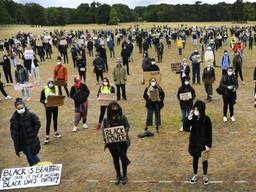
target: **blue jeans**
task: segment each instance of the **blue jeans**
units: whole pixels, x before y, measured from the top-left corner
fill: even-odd
[[[178,49],[179,55],[182,55],[182,48],[180,48]]]
[[[30,166],[32,166],[38,163],[39,161],[40,163],[40,160],[37,155],[32,154],[30,147],[26,144],[25,144],[21,146],[21,149],[26,156],[27,158],[27,160]]]
[[[182,126],[184,129],[184,124],[186,117],[188,117],[189,114],[192,109],[193,108],[189,108],[183,109],[181,107],[182,121]]]
[[[193,78],[192,76],[192,82],[195,83],[197,78],[197,83],[200,83],[200,63],[192,63],[192,72],[193,76],[192,74]]]

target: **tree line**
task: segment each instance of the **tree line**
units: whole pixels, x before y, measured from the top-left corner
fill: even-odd
[[[188,22],[192,22],[225,21],[252,21],[256,20],[256,3],[244,2],[242,0],[238,0],[233,4],[229,4],[222,2],[213,5],[207,4],[202,4],[202,2],[198,1],[193,4],[172,5],[168,4],[164,4],[144,6],[140,6],[130,9],[127,5],[121,4],[114,4],[111,6],[107,4],[101,4],[97,2],[94,2],[90,4],[86,3],[82,3],[76,8],[51,7],[45,8],[38,4],[34,3],[28,3],[24,5],[10,0],[0,0],[0,24],[19,24],[42,25],[54,25],[77,24],[88,24],[92,23],[103,24],[116,24],[120,22],[149,21],[147,22],[179,22],[183,21]]]

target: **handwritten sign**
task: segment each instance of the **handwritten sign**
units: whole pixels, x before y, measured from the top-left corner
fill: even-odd
[[[65,96],[59,96],[49,95],[47,98],[47,102],[45,106],[48,107],[55,107],[64,105],[64,102]]]
[[[27,188],[43,186],[46,186],[59,185],[61,177],[62,165],[63,164],[55,164],[53,165],[48,165],[38,166],[28,167],[16,168],[4,169],[2,172],[0,183],[0,190],[16,189]]]
[[[156,102],[154,101],[159,101],[160,100],[159,91],[158,89],[153,89],[155,90],[149,90],[150,96],[151,101]]]
[[[182,67],[181,63],[171,63],[171,68],[172,72],[181,72],[182,68]]]
[[[158,83],[159,84],[161,80],[161,76],[160,71],[146,71],[144,72],[143,73],[143,80],[146,84],[147,86],[147,84],[150,80],[152,78],[156,79],[156,80]]]
[[[104,129],[104,133],[105,143],[107,144],[111,143],[115,143],[125,141],[127,141],[127,135],[125,131],[124,126],[115,126],[117,127],[106,128]]]
[[[98,98],[100,106],[107,106],[113,101],[115,101],[115,94],[111,93],[113,94],[106,94],[100,93],[99,96],[99,98]]]
[[[183,93],[179,94],[180,98],[180,100],[184,100],[182,101],[187,100],[188,100],[192,99],[192,95],[191,92],[186,92],[188,93]]]
[[[34,52],[31,48],[30,50],[25,50],[24,53],[24,57],[26,60],[30,60],[34,59]]]

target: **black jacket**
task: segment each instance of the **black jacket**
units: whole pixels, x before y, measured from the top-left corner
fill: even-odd
[[[191,72],[190,67],[189,65],[184,66],[183,64],[182,67],[181,72],[176,72],[181,74],[180,75],[181,79],[186,76],[186,77],[190,77],[190,70]],[[185,76],[183,76],[184,73]]]
[[[100,72],[104,72],[104,60],[100,57],[96,57],[93,62],[94,70],[95,73]]]
[[[41,125],[40,121],[37,115],[31,112],[30,112],[27,108],[25,112],[22,116],[16,112],[14,112],[11,118],[10,122],[10,126],[11,136],[13,140],[15,148],[16,154],[18,155],[21,150],[21,146],[22,144],[26,144],[30,147],[31,151],[34,155],[38,154],[40,150],[40,142],[38,136],[37,137]]]
[[[158,104],[160,109],[162,109],[164,106],[164,102],[165,94],[163,90],[160,86],[158,86],[159,92],[160,101],[153,101],[155,102],[151,101],[151,100],[148,94],[147,94],[149,87],[146,88],[144,92],[144,97],[143,95],[145,102],[146,100],[146,108],[152,108],[156,105],[154,104]]]
[[[83,68],[86,70],[86,63],[84,59],[80,59],[78,60],[77,61],[78,70],[80,73],[80,69]]]
[[[194,100],[196,96],[194,88],[190,85],[187,85],[183,84],[179,89],[177,95],[178,100],[180,101],[180,106],[182,109],[186,109],[194,107],[193,106],[193,100]],[[192,98],[190,100],[186,101],[180,100],[180,94],[183,93],[189,93],[187,92],[191,92],[192,96]]]
[[[215,81],[215,69],[212,67],[211,66],[209,71],[208,68],[209,67],[205,67],[203,71],[203,73],[202,77],[203,81],[206,81],[204,82],[211,80]]]
[[[71,87],[70,93],[70,97],[74,100],[75,104],[76,107],[80,106],[82,104],[87,101],[87,99],[89,96],[90,92],[88,88],[85,84],[81,83],[81,85],[80,89],[78,89],[74,86]]]
[[[29,77],[27,69],[24,68],[24,67],[20,67],[22,68],[16,70],[15,73],[16,82],[18,83],[22,83],[21,84],[25,82],[28,82],[29,81]]]
[[[128,62],[129,58],[131,54],[130,50],[127,48],[126,49],[122,49],[121,54],[123,61],[123,63]]]
[[[253,77],[256,82],[256,68],[255,66],[254,73],[254,77]]]
[[[235,75],[227,76],[229,75],[224,75],[221,80],[220,82],[220,86],[223,90],[223,97],[224,101],[228,103],[232,103],[235,104],[237,98],[236,91],[236,90],[238,87],[237,79],[236,79]],[[233,86],[233,89],[232,90],[228,89],[228,86]]]
[[[157,65],[153,65],[151,64],[148,69],[147,71],[160,71],[159,67]]]
[[[207,116],[199,118],[195,116],[193,116],[192,120],[188,120],[188,117],[185,121],[185,125],[189,127],[191,126],[190,136],[189,139],[189,146],[188,150],[191,156],[200,156],[202,151],[203,151],[207,148],[204,147],[206,146],[210,148],[212,147],[212,126],[211,119]]]
[[[4,66],[3,67],[3,70],[6,71],[10,71],[11,69],[11,63],[9,58],[6,59],[2,61],[4,62],[1,62],[0,65]]]
[[[104,119],[103,124],[103,138],[104,136],[104,129],[107,128],[119,126],[124,126],[125,132],[127,133],[128,139],[125,143],[127,146],[128,148],[130,145],[130,140],[128,134],[130,127],[128,120],[125,115],[121,114],[123,115],[119,115],[115,118],[117,119],[112,120],[108,119],[109,118]],[[119,145],[122,150],[122,147],[120,145],[122,145],[123,142],[120,143],[116,143],[105,144],[105,147],[103,148],[112,147],[119,148]]]

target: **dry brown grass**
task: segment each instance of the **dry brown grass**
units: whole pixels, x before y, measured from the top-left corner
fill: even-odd
[[[209,180],[248,180],[250,184],[237,184],[226,182],[222,184],[210,184],[206,187],[202,186],[201,178],[199,183],[193,186],[178,182],[171,184],[141,184],[129,183],[125,186],[116,187],[111,183],[61,182],[60,186],[28,189],[22,191],[62,191],[66,192],[91,191],[256,191],[256,166],[255,111],[252,101],[253,86],[252,77],[255,52],[255,47],[252,51],[245,49],[245,56],[244,73],[246,85],[241,85],[238,91],[238,100],[235,106],[235,111],[237,122],[232,124],[228,121],[225,125],[222,121],[222,98],[214,92],[214,101],[207,105],[207,112],[213,122],[213,146],[209,166]],[[163,62],[159,64],[162,72],[162,86],[166,93],[165,107],[162,111],[162,128],[160,133],[152,138],[138,139],[136,135],[144,129],[146,110],[142,98],[144,87],[141,83],[141,56],[136,48],[134,52],[134,62],[130,64],[131,70],[131,75],[128,80],[127,90],[128,102],[120,102],[131,125],[130,135],[132,144],[128,154],[132,162],[128,171],[130,180],[166,180],[181,181],[188,180],[192,173],[191,158],[187,152],[188,142],[188,133],[178,133],[180,125],[180,111],[176,95],[179,84],[179,77],[170,71],[170,62],[175,62],[188,57],[194,48],[189,39],[183,57],[177,56],[177,48],[173,44],[171,49],[165,48]],[[98,119],[99,109],[96,98],[95,76],[92,72],[92,58],[88,58],[87,82],[91,91],[89,107],[88,121],[89,129],[85,130],[80,129],[77,133],[71,133],[73,118],[73,101],[68,101],[60,108],[59,125],[63,137],[59,139],[51,138],[51,143],[46,146],[42,145],[40,155],[41,161],[50,161],[63,164],[62,180],[77,179],[105,179],[109,180],[115,177],[114,169],[111,156],[108,151],[103,152],[103,143],[101,131],[96,131],[95,126]],[[9,130],[9,119],[14,110],[13,101],[0,101],[0,147],[1,151],[0,158],[0,170],[9,167],[19,167],[27,165],[23,154],[20,159],[15,156],[14,149]],[[39,115],[42,125],[39,135],[42,143],[45,135],[45,114],[43,106],[39,102],[39,95],[48,78],[51,77],[57,52],[55,48],[52,59],[40,65],[42,80],[42,87],[33,87],[32,101],[26,103],[28,107]],[[51,30],[59,27],[43,28],[29,28],[29,26],[1,26],[0,31],[0,38],[8,37],[18,31],[31,31],[38,33],[44,30]],[[195,86],[198,99],[205,99],[205,94],[203,86]],[[70,63],[67,65],[69,69],[69,84],[72,84],[72,76],[78,72],[73,69],[70,56]],[[71,28],[76,29],[95,28],[95,26],[75,25],[64,27],[67,29]],[[20,92],[14,92],[13,88],[8,87],[7,92],[14,97],[20,96]],[[229,49],[229,47],[224,47],[217,52],[217,61],[218,65],[224,49]],[[114,59],[109,59],[110,72],[114,65]],[[221,72],[217,67],[217,78],[219,81]],[[150,49],[150,56],[155,56],[154,49]],[[222,25],[225,23],[206,23],[210,25]],[[121,52],[118,46],[116,50],[117,55]],[[201,175],[201,164],[198,171]],[[146,27],[153,26],[147,23]],[[216,88],[218,82],[216,82],[214,88]],[[199,25],[206,25],[204,22]],[[107,74],[111,78],[111,73]],[[124,24],[128,26],[132,24]]]

